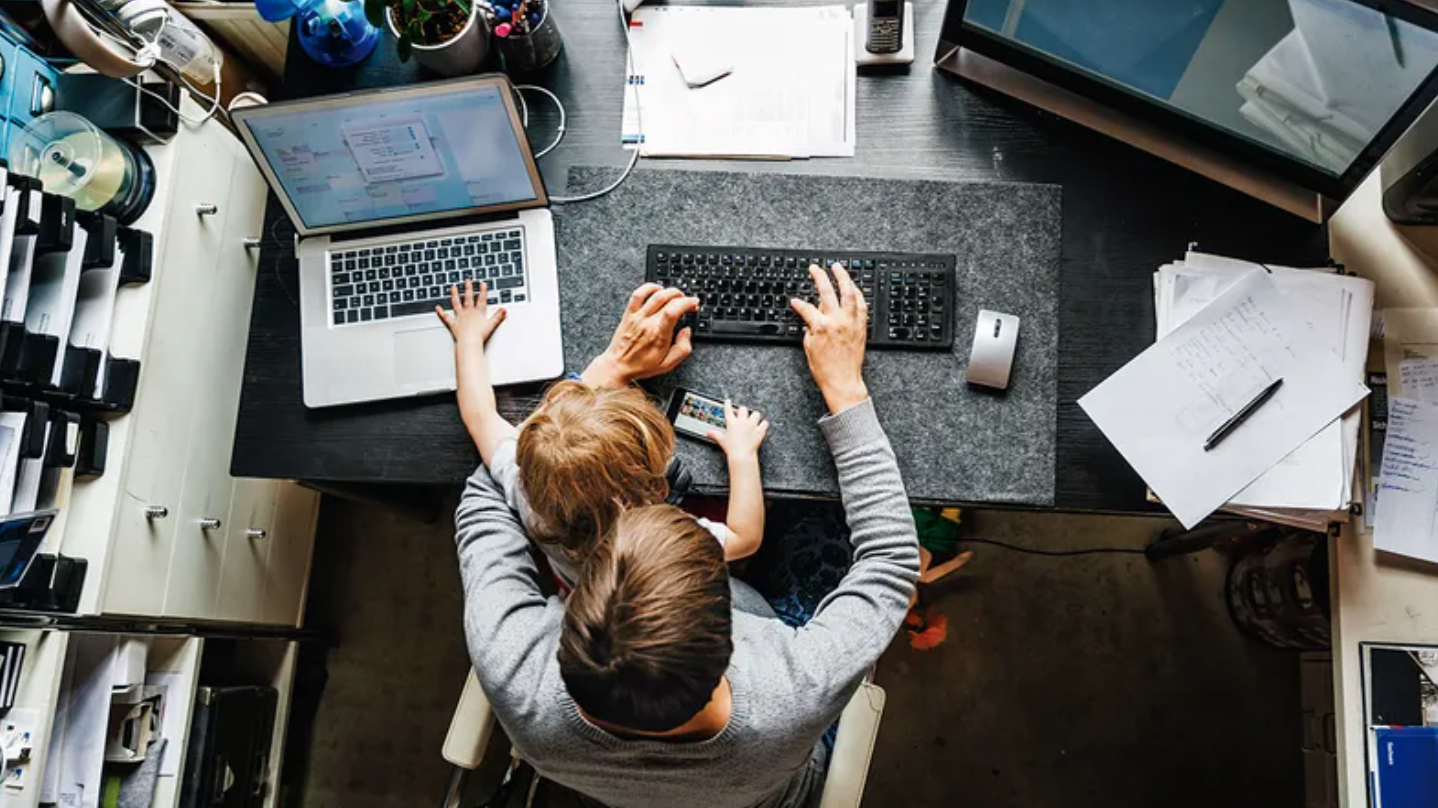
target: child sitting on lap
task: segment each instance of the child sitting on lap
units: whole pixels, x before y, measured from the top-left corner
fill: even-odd
[[[622,511],[664,502],[668,492],[666,471],[676,443],[672,425],[638,388],[594,389],[577,380],[553,384],[536,411],[517,429],[498,413],[494,392],[488,380],[485,342],[506,316],[503,307],[487,313],[487,287],[482,282],[477,294],[468,281],[462,296],[457,287],[451,289],[452,312],[436,311],[454,338],[458,401],[463,421],[492,477],[503,488],[508,503],[520,516],[528,534],[546,555],[566,592],[574,587],[585,560]],[[731,478],[727,525],[696,519],[722,544],[726,562],[748,557],[761,545],[765,515],[757,451],[769,427],[758,413],[726,404],[726,431],[710,435],[725,450]]]

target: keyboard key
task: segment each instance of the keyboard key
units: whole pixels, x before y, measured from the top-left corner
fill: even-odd
[[[523,286],[523,277],[502,277],[491,286],[495,289],[511,289]]]
[[[359,321],[359,312],[353,309],[345,312],[346,319],[346,323],[354,323]]]
[[[360,311],[360,320],[363,322],[372,320],[373,316],[372,310],[367,308]]]
[[[404,302],[390,306],[390,317],[396,317],[409,316],[419,314],[432,314],[439,301],[428,298],[410,302]]]
[[[341,311],[347,309],[347,298],[336,297],[333,302],[333,309],[336,311]]]
[[[334,287],[333,293],[335,297],[348,296],[353,294],[354,288],[350,285],[342,285]]]
[[[335,311],[333,315],[333,322],[337,325],[345,323],[345,312],[339,311]]]
[[[500,292],[500,303],[507,303],[512,301],[512,291],[507,289]]]

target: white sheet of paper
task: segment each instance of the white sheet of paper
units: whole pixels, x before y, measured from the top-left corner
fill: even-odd
[[[63,253],[51,253],[36,259],[30,282],[30,291],[25,318],[26,329],[31,333],[53,336],[59,340],[60,347],[57,351],[50,380],[52,385],[58,385],[62,377],[66,353],[63,348],[67,341],[75,310],[75,304],[85,249],[88,236],[84,228],[76,227],[72,249]]]
[[[20,462],[20,444],[28,416],[24,413],[4,411],[0,413],[0,444],[0,515],[6,515],[17,512],[14,508],[14,497]]]
[[[67,652],[66,692],[60,697],[66,704],[63,725],[58,711],[53,731],[48,768],[55,767],[58,771],[54,782],[56,803],[63,808],[97,808],[101,799],[104,743],[109,713],[112,674],[116,640],[112,635],[81,635],[72,636]]]
[[[645,6],[633,13],[630,36],[635,74],[626,78],[621,134],[626,141],[642,129],[642,152],[648,156],[807,157],[816,156],[853,156],[856,130],[854,108],[856,87],[851,14],[846,7],[735,7]],[[721,62],[732,67],[731,75],[701,88],[690,88],[674,65],[676,55],[701,62]]]
[[[1388,423],[1380,472],[1379,497],[1381,503],[1374,527],[1374,544],[1377,549],[1438,563],[1438,405],[1413,399],[1390,397]]]
[[[14,238],[12,251],[8,268],[3,296],[3,303],[0,303],[0,320],[17,323],[24,323],[32,272],[36,240],[36,236],[20,236]]]
[[[1362,411],[1354,408],[1339,421],[1329,425],[1236,495],[1228,504],[1235,507],[1300,509],[1333,511],[1345,507],[1353,497],[1351,473],[1356,464]],[[1351,381],[1362,382],[1365,367],[1374,289],[1372,281],[1321,271],[1271,266],[1267,268],[1274,283],[1294,299],[1295,310],[1306,325],[1311,338],[1341,358]],[[1182,263],[1165,266],[1158,274],[1159,337],[1191,317],[1247,273],[1261,267],[1249,262],[1190,251]],[[1166,311],[1164,299],[1173,301]],[[1165,283],[1171,287],[1165,296]]]
[[[1422,357],[1406,359],[1401,362],[1399,372],[1403,394],[1406,398],[1431,403],[1438,403],[1438,359]]]
[[[1368,394],[1365,386],[1349,382],[1340,360],[1305,337],[1306,327],[1293,315],[1293,303],[1262,270],[1250,273],[1183,324],[1080,399],[1078,403],[1184,525],[1191,528]],[[1208,436],[1278,377],[1285,381],[1274,396],[1214,450],[1203,451]]]
[[[44,476],[44,451],[40,457],[20,459],[16,475],[13,499],[11,504],[12,512],[23,513],[35,510],[39,504],[39,495]],[[51,424],[47,423],[44,428],[47,449],[51,431]]]

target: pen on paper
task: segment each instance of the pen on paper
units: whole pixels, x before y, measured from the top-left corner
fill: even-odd
[[[1212,450],[1241,425],[1264,404],[1269,401],[1283,384],[1283,378],[1277,378],[1208,437],[1203,446],[1205,452]]]

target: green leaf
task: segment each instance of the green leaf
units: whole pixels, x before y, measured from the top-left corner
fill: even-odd
[[[385,28],[385,12],[387,5],[386,0],[364,0],[364,9],[366,17],[370,24],[380,28]]]
[[[402,10],[406,18],[407,19],[413,16],[416,4],[416,0],[401,0],[401,4]]]
[[[397,44],[397,52],[398,56],[402,62],[407,62],[411,54],[411,41],[408,35],[406,34],[400,37]]]
[[[463,16],[467,19],[471,12],[470,4],[464,0],[452,0],[453,4],[459,7],[463,13]]]

